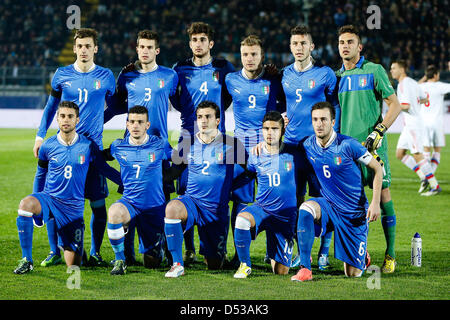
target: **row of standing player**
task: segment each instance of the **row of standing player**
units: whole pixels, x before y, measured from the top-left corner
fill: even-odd
[[[244,69],[240,72],[232,73],[233,67],[225,60],[212,58],[210,52],[213,46],[213,32],[207,24],[193,23],[189,30],[191,48],[193,52],[193,58],[177,64],[173,70],[156,65],[155,57],[159,52],[158,39],[153,32],[141,32],[151,36],[138,38],[137,49],[138,57],[137,70],[122,73],[117,82],[117,91],[111,71],[93,64],[93,57],[97,49],[95,32],[80,29],[75,37],[74,50],[77,54],[77,60],[73,65],[58,69],[52,81],[52,92],[44,114],[35,147],[35,157],[59,100],[71,100],[80,103],[80,122],[76,131],[90,136],[101,148],[102,114],[97,111],[101,108],[91,107],[92,103],[103,104],[106,99],[108,106],[103,119],[134,105],[145,105],[150,111],[150,119],[161,136],[167,135],[166,118],[169,98],[175,108],[180,108],[183,126],[189,133],[193,133],[195,108],[201,100],[217,100],[222,116],[235,91],[237,99],[233,99],[238,137],[239,116],[246,113],[238,111],[239,98],[244,99],[247,110],[264,108],[264,114],[268,109],[268,97],[261,103],[257,100],[257,94],[268,96],[276,90],[276,81],[267,81],[261,67],[263,57],[262,48],[258,43],[240,47]],[[362,47],[357,30],[351,26],[346,26],[339,31],[339,50],[343,60],[343,68],[335,74],[329,68],[315,65],[311,58],[311,51],[315,48],[311,36],[305,27],[293,28],[291,38],[291,49],[296,62],[285,68],[279,81],[284,92],[289,123],[285,139],[301,140],[303,130],[313,133],[309,113],[312,104],[329,98],[335,107],[340,106],[333,98],[337,92],[342,113],[340,130],[362,142],[369,136],[368,142],[380,142],[386,146],[386,139],[382,140],[383,134],[400,112],[400,107],[383,68],[364,59],[360,54]],[[391,273],[395,267],[394,241],[395,237],[395,214],[389,192],[390,179],[386,179],[381,194],[382,220],[387,242],[386,258],[382,268]],[[105,227],[106,213],[103,195],[100,199],[90,198],[93,211],[91,260],[101,262],[99,250]],[[239,77],[236,88],[226,91],[228,87],[226,77],[227,73]],[[384,119],[380,116],[383,99],[390,107]],[[50,220],[47,224],[50,242],[54,241],[56,233],[50,231]],[[57,247],[53,246],[47,262],[57,255]],[[239,210],[238,200],[232,208],[235,216]],[[387,166],[386,152],[382,152],[380,156]],[[246,95],[241,93],[241,89],[254,90]],[[250,53],[255,46],[259,49],[259,62],[257,52]],[[365,105],[374,106],[367,115]],[[244,126],[251,121],[247,119],[241,122]],[[375,144],[367,146],[373,152]],[[367,89],[361,95],[361,87]],[[364,176],[371,173],[363,171]],[[251,50],[245,54],[245,48]],[[308,117],[301,116],[306,112]]]

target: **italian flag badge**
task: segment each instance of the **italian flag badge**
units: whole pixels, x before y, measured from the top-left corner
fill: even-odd
[[[164,80],[163,79],[159,79],[158,82],[158,86],[159,88],[163,88],[164,86]]]
[[[219,79],[219,72],[218,71],[214,71],[212,77],[213,75],[213,80],[216,81],[220,80]]]
[[[285,170],[288,171],[292,170],[292,162],[290,161],[286,161],[284,164]]]
[[[267,94],[265,95],[269,94],[269,86],[263,86],[262,90],[264,94]]]
[[[155,153],[150,153],[149,156],[149,160],[150,162],[154,162],[156,158],[155,155]]]
[[[340,156],[336,156],[335,158],[334,156],[334,161],[336,165],[340,165],[342,162],[342,158]]]
[[[311,89],[315,87],[315,81],[311,79],[311,80],[308,81],[308,85],[309,89]]]
[[[84,164],[85,162],[85,156],[83,155],[79,155],[78,158],[78,163],[80,164]]]
[[[94,88],[97,90],[101,88],[101,81],[99,80],[95,80],[94,83]]]

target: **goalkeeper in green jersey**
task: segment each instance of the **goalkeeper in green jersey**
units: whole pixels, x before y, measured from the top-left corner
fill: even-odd
[[[366,146],[371,153],[378,153],[379,157],[384,165],[384,173],[381,197],[382,223],[387,245],[382,271],[386,273],[394,272],[396,263],[395,258],[395,234],[396,218],[389,188],[391,181],[391,176],[387,152],[387,137],[385,137],[386,130],[391,126],[401,111],[399,102],[386,72],[382,66],[368,61],[361,55],[362,45],[358,31],[354,26],[349,25],[339,28],[339,52],[343,62],[342,68],[335,72],[339,81],[338,97],[341,109],[341,133],[355,138]],[[372,187],[370,182],[373,181],[373,172],[361,166],[364,183]],[[388,105],[388,110],[383,120],[382,113],[383,100]]]

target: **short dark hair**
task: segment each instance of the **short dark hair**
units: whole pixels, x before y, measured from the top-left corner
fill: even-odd
[[[406,61],[402,59],[398,59],[396,60],[395,60],[391,63],[393,64],[395,63],[405,70],[405,72],[406,72],[408,65]]]
[[[338,32],[338,36],[339,36],[345,33],[355,34],[357,37],[359,43],[361,43],[360,34],[360,33],[357,27],[353,25],[345,25],[340,28],[339,28]]]
[[[74,109],[77,117],[79,117],[79,108],[77,104],[71,101],[61,101],[58,106],[58,109],[63,108],[65,108]]]
[[[435,75],[439,73],[439,72],[438,68],[434,65],[430,65],[426,68],[425,75],[427,79],[429,79],[433,78]]]
[[[128,114],[145,114],[148,121],[149,118],[148,115],[148,109],[146,107],[138,105],[136,105],[129,109]]]
[[[220,119],[220,110],[219,106],[215,103],[211,101],[203,101],[197,106],[196,111],[196,116],[197,114],[199,109],[203,109],[210,108],[214,110],[215,110],[215,115],[216,119]]]
[[[291,36],[296,35],[307,35],[312,43],[313,43],[313,41],[312,36],[308,27],[304,25],[300,25],[293,27],[290,31]]]
[[[315,110],[329,109],[330,114],[331,116],[331,120],[334,120],[336,115],[336,113],[335,109],[329,102],[325,101],[323,102],[319,102],[313,105],[312,109],[311,110],[311,114],[312,116],[312,112]]]
[[[214,39],[214,37],[215,33],[213,28],[208,24],[203,22],[194,22],[188,27],[187,32],[190,38],[191,38],[193,34],[197,34],[204,33],[207,35],[209,41],[215,40]]]
[[[159,48],[159,36],[157,32],[156,31],[146,30],[148,29],[140,31],[138,32],[136,46],[138,46],[140,38],[141,39],[155,40],[155,47],[158,48]]]
[[[74,44],[76,41],[76,39],[81,38],[79,39],[85,38],[89,38],[89,37],[93,38],[94,45],[97,46],[97,44],[98,34],[96,30],[91,28],[81,28],[75,31],[74,40]]]
[[[276,111],[269,111],[264,115],[262,123],[263,122],[270,121],[280,122],[283,128],[284,126],[284,121],[283,117],[280,112]]]

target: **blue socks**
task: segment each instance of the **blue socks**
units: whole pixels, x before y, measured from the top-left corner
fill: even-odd
[[[236,219],[234,234],[235,247],[240,261],[242,263],[246,263],[251,268],[250,250],[251,240],[251,233],[250,229],[251,225],[250,221],[245,218],[239,215]]]
[[[319,251],[318,255],[320,256],[323,255],[327,255],[328,257],[329,251],[329,250],[332,238],[332,231],[327,231],[321,238],[320,248]]]
[[[32,255],[33,227],[34,227],[33,222],[32,213],[21,210],[18,210],[18,216],[16,222],[20,244],[22,251],[22,258],[26,258],[28,261],[33,262]]]
[[[165,224],[164,230],[166,237],[168,249],[172,256],[173,263],[180,263],[183,267],[184,265],[182,254],[183,235],[183,231],[180,219],[172,219],[164,218]]]
[[[94,255],[100,252],[100,248],[102,243],[105,231],[107,218],[107,213],[104,199],[100,199],[102,200],[92,201],[90,204],[92,211],[92,216],[90,225],[91,231],[91,246],[90,255]]]
[[[305,210],[301,209],[299,213],[299,216],[297,228],[297,238],[300,250],[300,265],[311,270],[311,262],[310,260],[312,247],[314,242],[315,231],[314,226],[314,218],[310,213]]]
[[[123,227],[122,223],[116,224],[108,223],[108,231],[107,229],[109,239],[112,247],[115,254],[115,259],[118,260],[124,260],[125,262],[124,245],[124,240],[125,236]]]
[[[60,250],[58,246],[58,236],[57,231],[56,222],[54,218],[52,218],[47,221],[46,225],[49,243],[50,247],[50,251],[54,253],[56,255],[60,255]]]
[[[251,267],[250,251],[251,239],[251,234],[250,230],[244,230],[237,228],[235,228],[234,236],[236,249],[240,262],[246,263],[248,265],[247,266]]]

